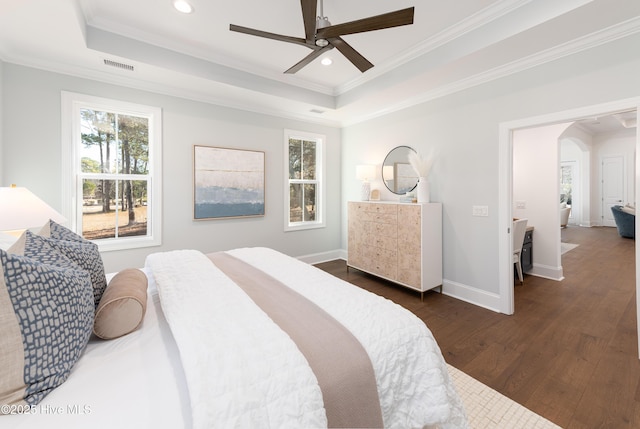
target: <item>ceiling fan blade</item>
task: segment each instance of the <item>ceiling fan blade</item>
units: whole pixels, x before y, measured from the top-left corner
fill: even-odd
[[[317,38],[329,38],[358,33],[383,29],[412,24],[414,15],[414,7],[400,10],[345,23],[330,26],[317,30]]]
[[[371,62],[370,62],[340,37],[336,37],[329,39],[330,44],[336,48],[351,62],[363,73],[374,66]]]
[[[315,36],[317,12],[317,0],[301,0],[301,5],[304,25],[306,41],[313,45]]]
[[[331,49],[333,49],[333,45],[328,45],[312,52],[300,61],[290,68],[283,73],[288,74],[293,74],[297,72],[317,58],[325,52]]]
[[[263,31],[231,24],[229,30],[232,31],[246,34],[270,39],[287,42],[299,45],[302,45],[312,49],[319,49],[313,43],[309,44],[305,39],[271,33]]]

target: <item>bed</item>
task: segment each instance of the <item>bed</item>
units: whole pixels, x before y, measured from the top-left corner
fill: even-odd
[[[39,403],[23,406],[21,415],[3,405],[6,416],[0,416],[0,422],[14,428],[48,427],[53,428],[169,427],[173,428],[246,427],[332,427],[341,426],[430,427],[453,428],[467,427],[465,414],[436,342],[424,323],[402,307],[343,281],[312,266],[268,248],[246,248],[206,255],[192,249],[150,254],[142,271],[148,284],[146,309],[140,326],[129,334],[107,341],[92,336],[63,383],[50,391]],[[293,306],[300,311],[288,328],[279,324]],[[356,367],[350,363],[357,360],[358,346],[365,351],[365,363]],[[351,336],[356,339],[351,350],[345,345]],[[269,283],[274,287],[265,294],[262,285]],[[342,338],[334,339],[333,333],[342,330]],[[309,316],[315,307],[320,316]],[[255,284],[238,285],[248,279]],[[327,371],[327,361],[335,371]]]

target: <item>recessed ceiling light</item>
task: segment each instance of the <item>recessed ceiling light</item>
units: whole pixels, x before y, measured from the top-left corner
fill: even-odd
[[[175,9],[179,11],[180,12],[187,14],[193,12],[193,8],[187,1],[183,0],[175,0],[173,3]]]
[[[321,60],[321,64],[327,66],[332,64],[332,60],[330,58],[326,57]]]

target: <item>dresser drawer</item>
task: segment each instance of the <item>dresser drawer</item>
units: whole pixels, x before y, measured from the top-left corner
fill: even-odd
[[[369,222],[382,223],[396,225],[397,223],[397,213],[387,213],[367,212],[363,212],[361,215],[363,221]]]
[[[396,238],[398,235],[397,225],[393,223],[364,222],[362,227],[362,231],[366,234],[374,236],[380,236]]]
[[[397,205],[393,204],[368,203],[366,204],[362,204],[362,210],[366,212],[372,213],[385,214],[397,214]]]
[[[368,235],[363,237],[362,244],[373,247],[390,250],[396,251],[398,244],[397,238],[392,236],[376,235]]]
[[[363,268],[372,273],[378,275],[391,279],[395,279],[397,271],[397,251],[383,248],[369,246],[365,246],[362,248]]]

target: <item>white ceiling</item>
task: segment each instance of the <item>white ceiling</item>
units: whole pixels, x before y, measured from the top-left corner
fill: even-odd
[[[629,129],[637,129],[637,111],[632,111],[620,112],[608,115],[581,119],[574,124],[580,128],[591,135],[617,133]]]
[[[237,0],[233,1],[189,0],[196,11],[187,15],[177,12],[168,0],[0,0],[0,60],[258,112],[336,125],[347,125],[450,93],[608,42],[640,31],[640,1],[636,0],[391,0],[324,0],[324,13],[333,25],[414,6],[414,25],[344,36],[346,41],[376,66],[362,74],[335,49],[326,54],[332,58],[333,65],[323,67],[318,58],[295,75],[282,73],[311,52],[305,47],[229,31],[229,23],[290,36],[304,38],[300,1],[296,0]],[[105,59],[133,66],[133,71],[106,66]]]

